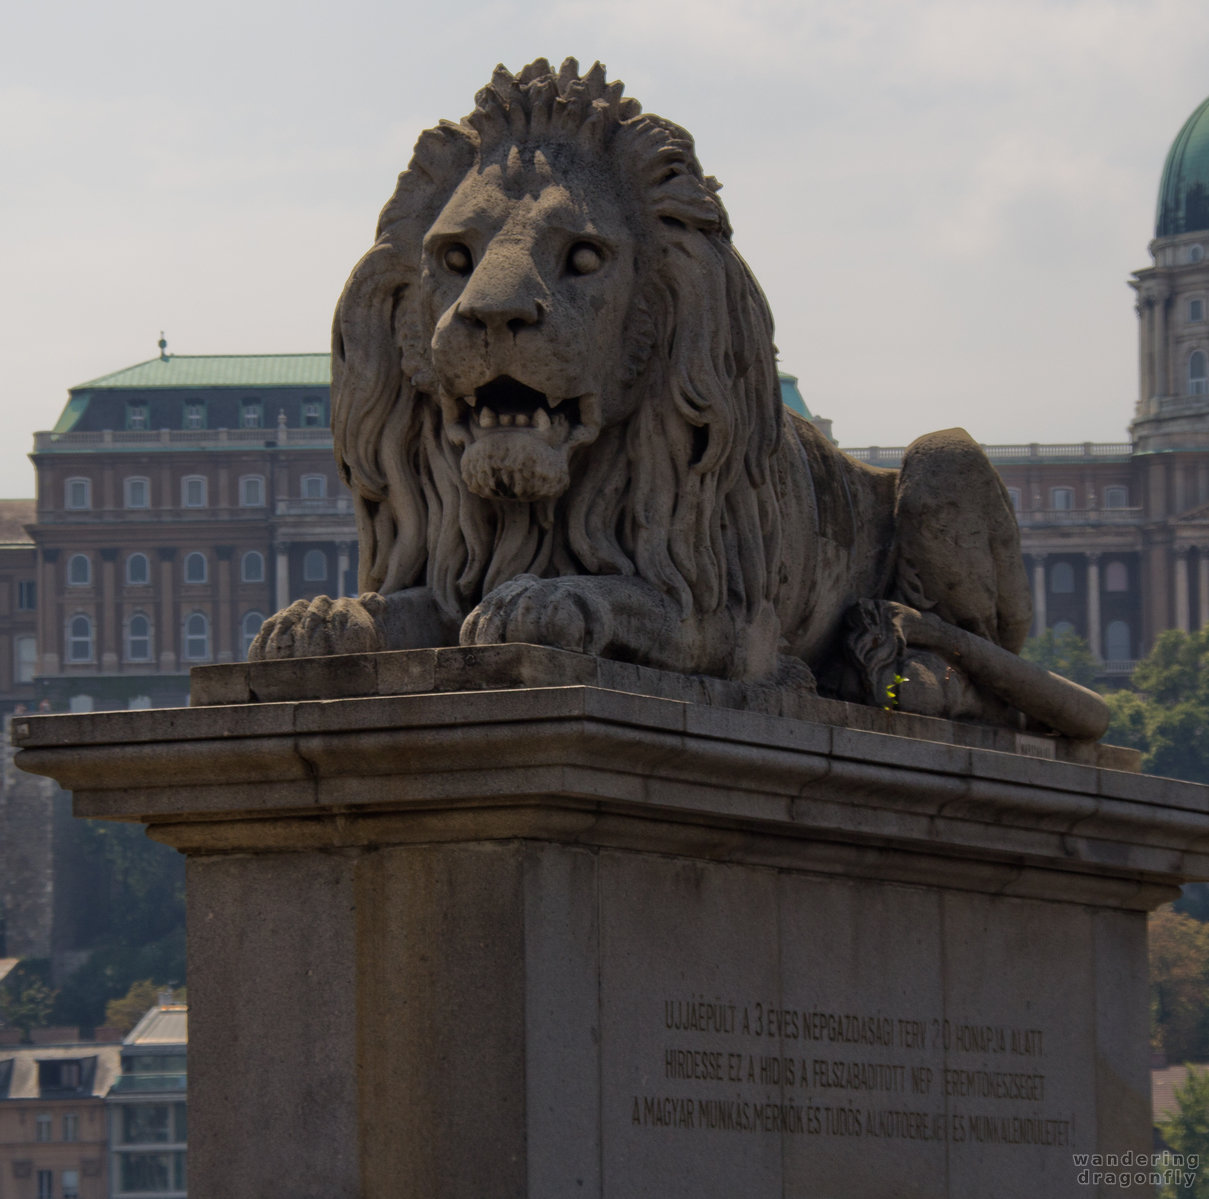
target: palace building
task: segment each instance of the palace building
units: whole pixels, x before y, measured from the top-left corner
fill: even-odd
[[[1137,271],[1129,283],[1136,293],[1139,328],[1139,392],[1127,442],[1101,443],[992,445],[985,447],[1005,482],[1017,512],[1033,589],[1034,634],[1049,628],[1072,630],[1088,640],[1105,680],[1127,677],[1163,630],[1209,628],[1209,98],[1188,119],[1169,150],[1160,181],[1154,236],[1149,247],[1153,265]],[[871,447],[848,451],[866,461],[893,467],[904,450]]]
[[[241,660],[265,616],[296,598],[356,590],[356,537],[350,495],[338,483],[329,425],[329,355],[175,356],[161,343],[160,357],[74,387],[55,429],[35,434],[37,514],[28,527],[35,562],[25,589],[38,595],[34,676],[38,701],[56,710],[187,704],[188,670],[193,664]],[[17,671],[28,676],[32,657],[27,649]]]

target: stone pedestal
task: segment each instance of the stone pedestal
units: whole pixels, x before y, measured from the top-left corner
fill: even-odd
[[[1010,1198],[1094,1194],[1076,1154],[1150,1152],[1145,914],[1187,878],[1209,876],[1206,789],[1129,773],[1129,754],[655,672],[522,645],[214,667],[194,672],[193,709],[26,718],[13,722],[20,764],[74,790],[77,815],[146,822],[150,834],[189,855],[190,1192],[233,1199],[505,1199],[870,1196]]]

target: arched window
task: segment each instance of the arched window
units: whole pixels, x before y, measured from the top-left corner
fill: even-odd
[[[313,474],[304,476],[301,481],[301,498],[311,500],[324,498],[326,494],[326,479],[324,475]]]
[[[262,507],[265,503],[265,494],[264,477],[260,475],[242,476],[239,481],[239,502],[241,507]]]
[[[1051,501],[1050,505],[1052,510],[1064,511],[1074,509],[1074,489],[1067,487],[1055,487],[1050,490]]]
[[[184,575],[184,581],[189,584],[204,584],[207,579],[207,561],[205,555],[200,552],[192,552],[185,558]]]
[[[1128,506],[1128,488],[1121,486],[1108,486],[1104,492],[1104,507],[1110,509],[1124,508]]]
[[[328,556],[320,549],[310,549],[304,557],[303,572],[304,580],[308,582],[325,582],[328,578]]]
[[[209,621],[203,613],[193,612],[186,618],[184,626],[184,658],[193,661],[205,660],[210,656],[209,645]]]
[[[124,480],[124,501],[126,509],[147,509],[150,505],[150,481],[143,477],[129,477]]]
[[[15,639],[15,667],[14,676],[16,683],[27,683],[32,681],[36,672],[37,656],[36,638],[32,636],[20,636]]]
[[[184,508],[205,508],[207,501],[207,490],[206,479],[201,476],[192,475],[183,477],[181,481],[181,503]]]
[[[67,631],[67,661],[78,663],[91,661],[93,656],[93,627],[90,618],[81,614],[70,618]]]
[[[1053,625],[1052,630],[1056,638],[1075,633],[1076,631],[1074,625],[1068,621],[1059,621]]]
[[[1129,591],[1128,572],[1126,564],[1118,560],[1108,562],[1105,571],[1105,592],[1125,592]]]
[[[127,661],[136,662],[150,661],[152,657],[151,642],[151,627],[149,618],[140,612],[132,615],[127,625],[126,648]]]
[[[136,552],[128,556],[126,563],[126,580],[128,585],[139,586],[148,584],[150,580],[150,573],[149,560],[145,554]]]
[[[1188,370],[1188,394],[1193,395],[1204,395],[1209,389],[1209,379],[1207,379],[1206,356],[1203,351],[1197,350],[1192,353],[1189,359]]]
[[[262,613],[255,611],[250,611],[244,615],[241,624],[241,654],[243,659],[247,658],[250,647],[265,619]]]
[[[241,560],[241,581],[248,583],[260,583],[264,581],[265,575],[265,564],[264,555],[258,551],[253,550],[245,553]]]
[[[1111,661],[1129,661],[1132,656],[1132,648],[1131,635],[1129,626],[1125,621],[1115,620],[1108,624],[1105,633],[1105,657]]]
[[[1075,581],[1073,568],[1070,563],[1060,561],[1053,565],[1050,575],[1050,591],[1055,594],[1073,594],[1075,590]]]
[[[75,554],[68,560],[67,569],[67,581],[70,586],[88,586],[91,582],[91,565],[90,560],[85,554]]]
[[[1018,512],[1021,510],[1022,498],[1021,489],[1010,486],[1007,490],[1010,502],[1014,511]]]
[[[67,479],[65,483],[65,508],[75,510],[85,510],[91,508],[91,482],[90,478],[77,477]]]

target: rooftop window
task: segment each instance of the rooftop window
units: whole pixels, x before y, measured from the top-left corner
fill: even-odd
[[[39,1092],[43,1095],[54,1092],[77,1092],[88,1087],[91,1082],[91,1067],[95,1066],[95,1058],[83,1059],[46,1059],[38,1061]]]

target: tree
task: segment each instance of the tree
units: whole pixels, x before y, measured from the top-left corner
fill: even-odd
[[[44,960],[24,960],[15,966],[0,985],[0,1024],[20,1029],[27,1041],[31,1030],[48,1025],[57,993],[49,986],[49,963]]]
[[[84,965],[63,983],[54,1010],[55,1021],[89,1027],[103,1023],[106,1002],[124,996],[136,980],[151,979],[185,979],[184,858],[169,847],[150,840],[139,825],[96,821],[73,821],[72,829],[76,887],[74,901],[90,905],[83,915],[85,942],[92,950]]]
[[[1158,1127],[1165,1143],[1175,1154],[1183,1155],[1186,1160],[1194,1156],[1199,1163],[1209,1162],[1209,1071],[1189,1069],[1185,1082],[1174,1091],[1178,1109],[1165,1120],[1158,1123]],[[1174,1199],[1178,1196],[1189,1196],[1195,1199],[1209,1199],[1209,1171],[1200,1168],[1192,1170],[1196,1177],[1190,1188],[1178,1182],[1162,1187],[1158,1193],[1160,1199]],[[1163,1169],[1162,1161],[1157,1168]]]
[[[1150,654],[1136,667],[1132,681],[1133,690],[1112,693],[1106,697],[1113,715],[1105,740],[1141,750],[1143,771],[1209,784],[1209,630],[1187,633],[1171,630],[1161,634]]]
[[[1149,922],[1149,949],[1152,1049],[1166,1053],[1171,1063],[1209,1058],[1209,927],[1186,915],[1177,913],[1169,904],[1153,913]]]
[[[1089,687],[1095,679],[1096,662],[1087,642],[1071,630],[1057,631],[1048,628],[1044,633],[1027,641],[1021,651],[1021,657],[1059,675]]]
[[[155,1006],[161,993],[168,992],[175,1002],[184,1002],[185,989],[161,985],[150,979],[143,979],[132,984],[125,996],[109,1001],[105,1009],[106,1025],[120,1030],[123,1034],[128,1033],[151,1007]]]

